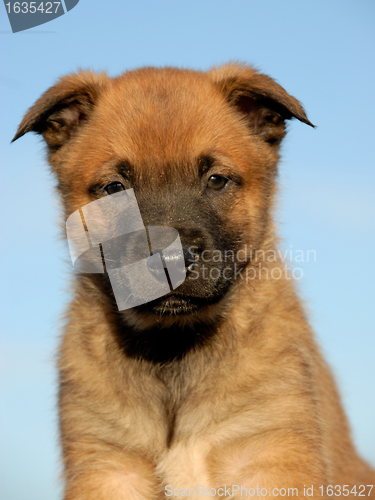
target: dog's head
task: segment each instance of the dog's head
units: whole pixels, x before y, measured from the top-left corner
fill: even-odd
[[[66,217],[94,201],[130,189],[134,192],[145,228],[153,227],[177,229],[183,250],[163,255],[181,270],[182,284],[167,294],[147,303],[146,282],[143,290],[132,291],[143,304],[123,312],[125,320],[139,326],[215,320],[222,313],[222,306],[236,286],[238,270],[251,264],[252,252],[269,244],[272,238],[272,223],[270,216],[280,143],[286,132],[285,121],[294,117],[310,125],[301,104],[272,79],[247,66],[231,63],[204,73],[189,70],[144,68],[112,79],[104,74],[81,72],[64,77],[44,94],[28,112],[20,125],[14,141],[31,130],[42,135],[47,144],[50,164],[57,177],[59,190],[63,199]],[[129,236],[126,241],[128,257],[145,261],[150,282],[166,279],[155,258],[150,260],[144,230]],[[93,274],[90,278],[111,296],[105,280]],[[163,236],[159,243],[155,240],[152,250],[163,250]],[[130,284],[137,280],[137,272],[132,278],[130,269]]]

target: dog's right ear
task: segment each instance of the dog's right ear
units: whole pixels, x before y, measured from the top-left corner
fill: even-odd
[[[257,135],[273,148],[278,148],[286,132],[285,121],[295,118],[308,125],[315,127],[308,119],[302,105],[297,99],[290,95],[273,79],[244,64],[231,63],[223,66],[211,69],[208,74],[219,88],[226,100],[242,117],[253,134]]]
[[[48,146],[50,154],[59,149],[71,138],[88,119],[102,90],[106,85],[109,79],[105,73],[98,74],[87,71],[81,71],[76,74],[71,74],[60,79],[58,83],[45,92],[28,111],[22,121],[12,141],[13,142],[28,132],[35,132],[42,135]]]

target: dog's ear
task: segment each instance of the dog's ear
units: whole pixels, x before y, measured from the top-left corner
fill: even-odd
[[[308,119],[300,102],[285,91],[276,81],[248,66],[237,63],[234,63],[211,69],[208,74],[214,81],[224,95],[226,99],[245,119],[250,129],[273,147],[278,147],[285,134],[285,121],[294,117],[302,122],[314,127]]]
[[[45,92],[28,111],[22,121],[12,142],[21,137],[28,132],[32,131],[42,135],[48,146],[50,154],[62,147],[88,119],[102,90],[108,81],[107,74],[97,74],[87,71],[71,74],[60,79],[58,83]]]

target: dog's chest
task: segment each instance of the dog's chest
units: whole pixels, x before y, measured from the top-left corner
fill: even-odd
[[[207,468],[207,457],[217,441],[217,431],[222,434],[227,434],[222,428],[224,423],[215,424],[212,409],[208,401],[203,405],[196,405],[197,394],[190,398],[185,394],[187,399],[171,399],[165,409],[167,415],[166,424],[166,447],[157,460],[157,472],[165,487],[169,486],[173,489],[182,489],[188,487],[209,486],[211,482]]]
[[[188,442],[182,442],[172,446],[163,456],[157,466],[157,471],[161,478],[166,488],[169,486],[173,489],[177,488],[181,489],[189,486],[210,485],[210,479],[207,470],[206,461],[206,457],[211,445],[209,442],[203,439],[193,439]]]

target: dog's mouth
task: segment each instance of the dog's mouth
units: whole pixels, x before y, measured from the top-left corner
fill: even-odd
[[[219,297],[213,297],[207,298],[184,295],[175,293],[172,293],[134,308],[139,312],[143,312],[147,311],[159,316],[171,316],[190,315],[200,310],[205,307],[215,303],[221,298]]]

